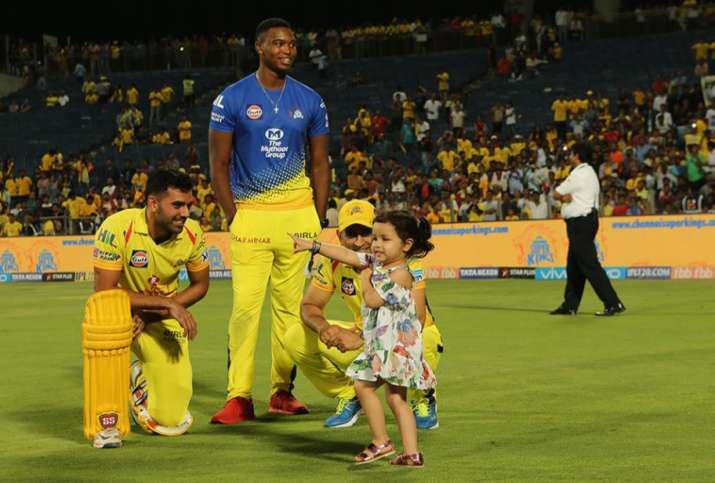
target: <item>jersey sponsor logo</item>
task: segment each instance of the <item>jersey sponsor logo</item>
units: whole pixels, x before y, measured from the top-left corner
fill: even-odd
[[[252,104],[247,107],[246,112],[248,119],[253,120],[257,120],[261,118],[263,113],[262,108],[260,105],[256,104]]]
[[[211,115],[211,121],[214,122],[218,123],[222,123],[225,117],[224,115],[219,114],[215,112],[212,112]]]
[[[106,413],[102,413],[98,415],[98,421],[100,425],[103,429],[107,429],[112,428],[117,426],[118,422],[118,412],[108,412]]]
[[[304,119],[303,113],[299,110],[301,109],[295,109],[292,113],[291,117],[293,118],[291,119]]]
[[[148,256],[146,250],[133,250],[130,259],[129,266],[136,268],[144,268],[148,266]]]
[[[266,158],[273,158],[282,160],[286,158],[289,147],[283,145],[282,140],[284,136],[284,131],[278,128],[270,128],[265,131],[264,136],[268,142],[260,147],[260,152],[264,154]]]
[[[93,255],[94,259],[99,260],[113,262],[117,261],[121,256],[118,254],[102,250],[98,248],[94,248]]]
[[[271,243],[271,238],[263,236],[240,236],[232,234],[231,237],[232,240],[238,243],[257,244],[267,244]]]
[[[355,284],[353,279],[349,278],[343,276],[341,283],[341,290],[345,295],[352,296],[356,295],[356,289]]]
[[[185,339],[184,335],[183,330],[169,329],[164,329],[163,336],[162,338],[166,341],[172,342],[174,341],[179,342]]]
[[[114,234],[110,232],[105,229],[100,229],[97,235],[97,240],[105,244],[115,247],[116,245],[114,244],[115,236]]]
[[[284,131],[278,128],[270,128],[266,130],[265,135],[266,139],[270,141],[280,141],[284,136]]]
[[[220,95],[214,100],[213,105],[213,106],[220,107],[218,108],[224,109],[224,105],[222,103],[224,96],[222,95]]]
[[[294,232],[289,234],[293,236],[293,237],[300,238],[306,238],[310,239],[317,238],[318,234],[317,232]]]

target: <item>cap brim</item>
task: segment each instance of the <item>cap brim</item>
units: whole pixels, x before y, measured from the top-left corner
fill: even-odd
[[[372,229],[374,225],[363,221],[350,221],[350,222],[343,224],[339,223],[338,228],[341,231],[343,231],[349,227],[354,225],[358,225],[366,227]]]

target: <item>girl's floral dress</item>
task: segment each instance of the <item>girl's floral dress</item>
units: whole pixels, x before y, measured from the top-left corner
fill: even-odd
[[[386,303],[377,309],[370,309],[364,304],[362,308],[364,350],[351,364],[347,370],[347,375],[355,379],[370,381],[375,381],[379,378],[392,385],[424,390],[433,388],[436,384],[435,374],[424,360],[421,332],[422,328],[417,315],[414,301],[410,290],[399,285],[390,279],[390,273],[401,266],[386,269],[375,263],[371,281],[376,291]]]

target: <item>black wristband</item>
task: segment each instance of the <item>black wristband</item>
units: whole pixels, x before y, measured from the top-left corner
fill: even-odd
[[[320,222],[321,226],[321,228],[327,228],[329,225],[329,221],[327,218],[323,218]]]
[[[321,248],[322,244],[320,241],[316,240],[314,240],[310,251],[312,255],[315,255],[319,253]]]

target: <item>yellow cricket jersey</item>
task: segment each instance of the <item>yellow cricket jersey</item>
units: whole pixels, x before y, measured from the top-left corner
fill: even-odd
[[[130,290],[151,295],[173,296],[177,289],[179,271],[184,265],[188,271],[199,271],[208,268],[208,260],[205,250],[205,240],[203,232],[195,220],[187,219],[182,233],[160,244],[156,244],[149,234],[147,225],[145,209],[126,209],[108,217],[101,225],[95,237],[93,257],[95,267],[108,270],[121,271],[120,286]]]
[[[310,284],[319,289],[333,293],[338,286],[341,297],[353,315],[357,327],[362,329],[361,308],[363,299],[359,272],[351,266],[317,255]],[[413,259],[408,263],[408,268],[414,280],[413,289],[426,289],[425,272],[421,260]],[[426,314],[424,328],[434,324],[434,319],[428,302],[426,300]]]

